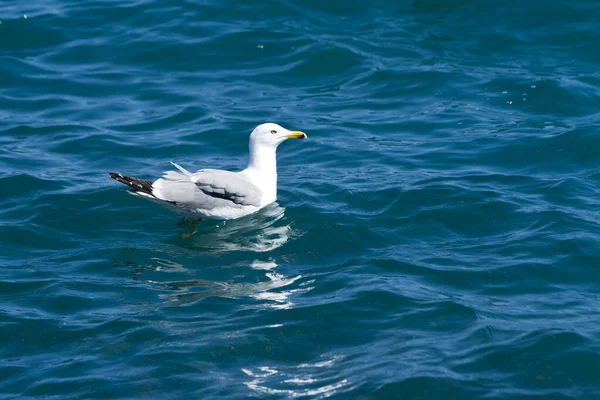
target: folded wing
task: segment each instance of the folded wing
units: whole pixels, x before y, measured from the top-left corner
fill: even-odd
[[[221,170],[205,169],[192,174],[181,167],[174,165],[182,172],[169,171],[153,184],[153,193],[157,198],[174,203],[181,208],[188,210],[202,209],[207,210],[224,207],[240,208],[247,206],[260,207],[261,190],[239,173]]]
[[[261,191],[243,176],[238,173],[228,171],[207,169],[198,171],[191,176],[191,179],[202,192],[208,196],[226,200],[238,205],[247,206],[260,206],[260,201]]]

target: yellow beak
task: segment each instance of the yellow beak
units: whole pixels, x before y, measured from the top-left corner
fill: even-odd
[[[286,135],[287,138],[294,139],[306,139],[307,137],[307,136],[304,132],[298,131],[294,131],[290,133],[292,134]]]

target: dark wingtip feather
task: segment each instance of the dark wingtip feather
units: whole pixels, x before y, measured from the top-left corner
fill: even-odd
[[[143,180],[113,172],[109,172],[109,176],[113,179],[117,180],[119,182],[127,185],[135,191],[137,191],[152,195],[152,182]]]

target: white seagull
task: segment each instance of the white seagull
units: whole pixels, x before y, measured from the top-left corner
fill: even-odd
[[[299,131],[290,131],[274,123],[265,123],[256,127],[250,135],[249,144],[249,159],[247,168],[239,172],[211,169],[202,169],[193,173],[176,164],[172,163],[179,171],[167,171],[162,177],[152,182],[112,172],[109,173],[110,177],[129,186],[132,194],[147,198],[187,218],[192,218],[192,231],[182,236],[188,237],[197,232],[196,224],[204,218],[222,220],[235,219],[251,214],[272,203],[277,200],[277,183],[276,150],[279,144],[288,139],[305,139],[308,135]]]

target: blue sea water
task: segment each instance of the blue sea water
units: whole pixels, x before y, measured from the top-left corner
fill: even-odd
[[[137,0],[25,1],[2,0],[0,12],[0,399],[360,398],[371,399],[600,399],[600,3],[591,0],[373,1],[258,0],[253,2]],[[279,149],[279,202],[243,220],[203,223],[192,238],[182,239],[177,215],[124,192],[106,173],[113,170],[145,179],[155,179],[175,161],[192,170],[208,167],[238,170],[246,165],[248,133],[266,120],[307,132],[309,140],[284,143]]]

